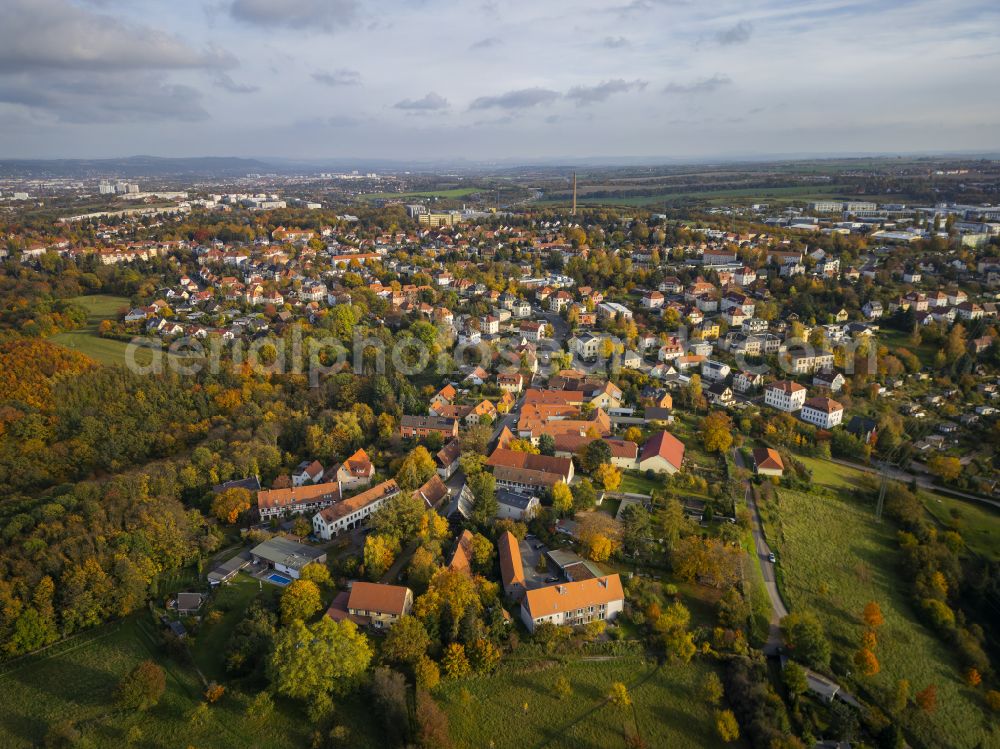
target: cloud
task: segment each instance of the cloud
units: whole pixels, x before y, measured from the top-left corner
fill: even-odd
[[[556,91],[537,87],[510,91],[496,96],[479,97],[471,103],[470,108],[474,110],[495,108],[506,109],[523,109],[553,102],[561,95]]]
[[[594,86],[579,86],[571,88],[566,94],[566,98],[575,101],[578,107],[605,101],[614,94],[627,92],[636,89],[643,89],[647,85],[646,81],[639,80],[627,81],[623,79],[606,80]]]
[[[753,31],[753,24],[748,21],[741,21],[729,29],[727,29],[716,33],[715,40],[718,44],[725,46],[743,44],[749,41]]]
[[[227,68],[237,64],[233,56],[218,50],[196,50],[180,39],[153,28],[127,23],[110,16],[60,0],[5,0],[0,35],[0,73],[7,73],[49,69],[77,71],[81,70],[168,69]]]
[[[447,99],[434,92],[430,92],[420,99],[405,99],[394,104],[394,108],[415,112],[423,112],[440,111],[448,108],[449,104]]]
[[[716,74],[709,78],[703,78],[688,84],[684,84],[673,82],[669,83],[662,89],[663,93],[672,94],[695,94],[710,93],[724,86],[730,85],[732,81],[727,75]]]
[[[333,87],[359,85],[361,81],[361,76],[359,71],[348,69],[338,69],[331,72],[325,71],[318,71],[311,74],[311,77],[316,81],[325,85]]]
[[[494,48],[503,44],[503,41],[497,37],[487,37],[477,41],[470,45],[471,50]]]
[[[626,38],[622,36],[613,37],[611,36],[605,36],[601,43],[603,47],[611,49],[619,49],[627,47],[631,45],[631,42]]]
[[[213,78],[213,83],[217,86],[226,90],[232,93],[241,94],[245,94],[254,93],[260,90],[259,86],[248,84],[240,84],[236,82],[227,74],[223,72],[219,72]]]
[[[232,17],[245,23],[268,27],[284,27],[294,29],[312,29],[331,32],[351,26],[359,19],[360,3],[356,0],[234,0],[229,8]]]
[[[208,114],[201,104],[202,94],[190,86],[165,83],[156,73],[125,71],[101,75],[60,71],[48,71],[38,76],[22,74],[0,78],[0,102],[16,104],[51,115],[58,121],[74,124],[156,122],[168,120],[190,122],[207,119]]]

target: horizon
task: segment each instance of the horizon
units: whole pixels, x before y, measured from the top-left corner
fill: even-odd
[[[487,0],[465,14],[437,0],[374,6],[361,0],[231,0],[209,5],[188,2],[166,9],[148,1],[11,0],[0,35],[0,133],[13,159],[119,158],[125,153],[191,158],[190,152],[230,153],[239,158],[503,162],[574,161],[572,154],[601,153],[609,161],[754,160],[789,156],[949,152],[959,142],[970,153],[1000,149],[1000,102],[982,95],[1000,76],[1000,53],[985,28],[1000,26],[1000,7],[978,0],[948,2],[889,0],[863,5],[841,0],[726,2],[704,9],[680,0],[640,0],[613,6],[601,3],[500,4]]]

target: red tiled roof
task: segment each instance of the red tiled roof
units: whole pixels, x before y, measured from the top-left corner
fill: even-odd
[[[656,456],[662,457],[675,467],[679,469],[682,465],[685,447],[681,441],[666,431],[662,431],[650,436],[643,447],[640,462]]]

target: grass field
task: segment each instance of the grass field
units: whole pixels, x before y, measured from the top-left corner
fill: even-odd
[[[0,676],[0,730],[6,747],[37,747],[52,724],[70,719],[94,747],[122,747],[128,729],[138,725],[144,736],[140,746],[171,748],[187,746],[237,748],[253,745],[278,749],[306,745],[306,721],[291,706],[284,706],[264,728],[249,727],[241,714],[247,697],[231,693],[210,708],[208,721],[202,725],[192,725],[189,715],[201,700],[202,685],[194,671],[164,657],[157,646],[155,623],[149,614],[145,612],[83,635],[82,639],[55,646],[55,653],[30,657],[26,662],[14,664]],[[115,708],[112,693],[121,677],[143,659],[155,659],[167,670],[167,691],[159,704],[144,714]]]
[[[947,528],[953,528],[959,531],[969,549],[989,559],[996,560],[1000,559],[1000,513],[989,506],[921,490],[918,495],[928,512]]]
[[[952,497],[923,489],[918,492],[918,496],[930,515],[945,527],[959,530],[970,550],[989,559],[1000,559],[1000,513],[987,505]],[[865,472],[825,460],[802,456],[796,456],[812,473],[814,483],[837,490],[846,489],[850,490],[860,488],[866,476]]]
[[[873,523],[872,509],[842,491],[836,496],[821,496],[783,489],[777,492],[777,498],[762,503],[769,541],[779,554],[783,594],[790,610],[812,609],[821,617],[834,649],[834,662],[841,672],[853,668],[850,660],[857,648],[862,629],[860,614],[867,601],[878,601],[885,618],[876,652],[882,672],[860,682],[860,686],[881,701],[894,689],[897,679],[909,679],[915,693],[932,683],[938,687],[938,708],[930,717],[910,707],[903,715],[903,725],[926,746],[972,747],[994,745],[999,736],[991,733],[980,699],[960,680],[959,665],[944,642],[918,621],[908,596],[909,585],[896,574],[898,555],[892,525]],[[824,595],[821,588],[825,585],[830,590]]]
[[[86,326],[77,330],[57,334],[49,340],[64,347],[81,353],[104,365],[123,365],[126,360],[127,343],[112,339],[103,338],[98,335],[98,326],[104,319],[117,319],[123,309],[129,306],[129,298],[107,295],[87,295],[68,300],[87,309],[88,317]],[[149,364],[152,356],[162,356],[162,354],[148,349],[137,351],[134,361],[144,366]]]
[[[624,721],[633,722],[648,747],[717,747],[712,710],[698,695],[698,683],[710,667],[706,662],[697,660],[686,666],[658,665],[638,657],[602,661],[579,660],[560,665],[557,661],[525,661],[508,663],[495,675],[448,683],[438,691],[449,717],[454,745],[461,749],[488,747],[565,747],[569,749],[603,749],[624,746]],[[625,713],[605,701],[611,682],[622,681],[628,686],[634,709]],[[554,685],[561,675],[568,679],[574,692],[563,700],[555,697]]]
[[[662,488],[664,482],[653,479],[649,479],[639,473],[630,471],[623,471],[621,485],[619,488],[619,492],[650,495],[654,489]]]

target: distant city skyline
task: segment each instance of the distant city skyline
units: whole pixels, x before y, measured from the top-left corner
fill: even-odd
[[[160,156],[228,155],[254,158],[506,161],[526,163],[597,156],[607,160],[751,158],[757,155],[968,152],[1000,150],[1000,6],[980,0],[855,2],[851,0],[728,0],[707,4],[684,0],[574,0],[449,3],[432,0],[373,3],[360,0],[214,0],[165,4],[144,0],[5,0],[0,34],[0,158],[105,158],[141,154]]]

